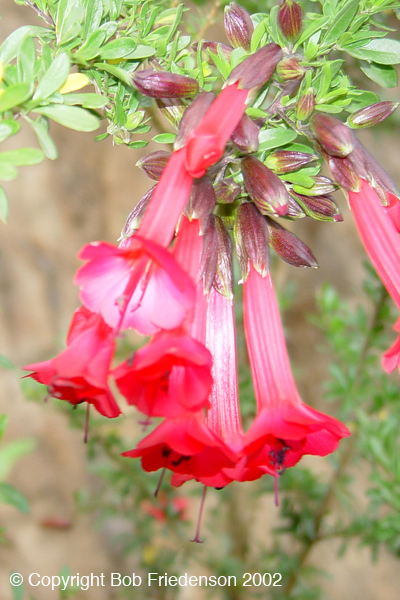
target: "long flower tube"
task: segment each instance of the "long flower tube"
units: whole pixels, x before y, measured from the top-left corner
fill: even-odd
[[[247,454],[254,453],[248,460],[248,467],[258,467],[266,472],[273,472],[277,474],[287,467],[293,466],[305,454],[324,456],[332,452],[336,449],[341,438],[350,435],[348,429],[339,421],[304,404],[299,396],[290,367],[279,311],[270,274],[263,277],[251,266],[249,274],[244,286],[244,327],[257,405],[257,414],[244,439],[244,449]]]

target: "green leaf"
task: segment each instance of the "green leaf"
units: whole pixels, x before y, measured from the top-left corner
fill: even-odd
[[[362,93],[358,94],[353,100],[351,104],[345,109],[351,112],[355,112],[355,111],[375,103],[379,102],[379,97],[375,93],[368,91],[362,91]]]
[[[8,222],[7,221],[8,211],[8,203],[6,195],[4,190],[1,186],[0,189],[0,220],[4,223]],[[7,359],[5,357],[1,356],[0,357],[0,367],[6,367],[7,363]]]
[[[36,445],[34,440],[30,438],[25,438],[12,441],[0,448],[0,480],[3,480],[10,472],[16,463],[24,456],[30,453],[35,449]]]
[[[282,146],[291,142],[297,137],[297,133],[291,130],[286,129],[282,128],[277,128],[261,131],[259,135],[259,150],[265,150]]]
[[[107,138],[109,134],[108,133],[104,133],[99,135],[94,138],[94,141],[101,141],[106,138]]]
[[[54,60],[39,82],[38,86],[33,96],[33,100],[43,100],[47,98],[57,91],[65,82],[68,76],[70,69],[70,60],[67,53],[60,53]]]
[[[330,21],[329,17],[324,16],[319,18],[314,21],[311,21],[307,27],[304,30],[299,39],[294,46],[294,50],[305,41],[311,37],[315,32],[322,30],[325,25]]]
[[[42,117],[39,117],[35,120],[25,117],[32,127],[38,139],[40,145],[43,151],[47,158],[51,160],[55,160],[58,156],[57,149],[54,142],[50,136],[48,132],[48,123],[46,119]]]
[[[44,158],[44,156],[40,149],[33,148],[20,148],[20,149],[8,151],[0,153],[0,164],[5,164],[15,166],[23,166],[39,164]]]
[[[18,55],[18,79],[20,83],[29,83],[32,87],[35,73],[36,50],[33,38],[28,36],[21,45]]]
[[[152,138],[152,140],[158,143],[167,144],[175,142],[176,134],[170,133],[162,133]]]
[[[31,89],[29,84],[25,83],[10,86],[4,89],[4,92],[0,96],[0,113],[8,110],[17,106],[21,104],[30,97],[31,93]]]
[[[109,60],[123,58],[127,56],[135,50],[137,46],[136,42],[132,38],[126,37],[121,37],[114,40],[103,46],[100,53],[100,57],[105,60]]]
[[[14,367],[14,365],[11,360],[4,356],[5,355],[0,355],[0,367],[8,369],[13,369]],[[0,437],[1,439],[1,434]],[[1,426],[0,428],[1,430]]]
[[[93,131],[100,126],[100,120],[94,115],[82,108],[74,106],[58,105],[50,105],[46,107],[35,108],[33,112],[45,115],[60,124],[73,130],[87,132]]]
[[[134,51],[129,54],[126,58],[130,60],[137,60],[147,58],[154,55],[156,52],[156,48],[152,46],[150,46],[139,44]]]
[[[384,39],[373,39],[367,44],[361,47],[356,47],[348,46],[341,48],[352,56],[358,58],[369,61],[374,61],[375,63],[382,64],[391,65],[400,63],[400,41],[386,38]]]
[[[25,592],[25,587],[22,583],[22,585],[16,586],[12,586],[11,590],[12,596],[12,600],[23,600]],[[9,574],[11,575],[10,576],[14,574],[14,572],[13,572]]]
[[[85,61],[90,60],[96,57],[100,54],[102,45],[106,38],[106,31],[100,28],[99,30],[92,32],[86,41],[76,53],[74,57],[78,60],[83,60]]]
[[[397,72],[393,66],[389,65],[381,65],[374,62],[369,63],[364,63],[360,68],[364,73],[367,77],[382,87],[387,88],[392,88],[397,86],[398,80],[397,76]]]
[[[9,181],[13,180],[14,179],[18,176],[18,170],[13,166],[11,166],[7,164],[0,164],[0,180]]]
[[[337,42],[340,36],[345,32],[352,22],[358,10],[359,0],[354,0],[351,2],[347,2],[340,11],[336,14],[331,27],[327,31],[322,41],[322,46],[329,46]]]
[[[0,123],[0,143],[9,137],[16,134],[19,130],[20,129],[20,125],[19,123],[12,119],[8,119],[6,120],[1,120]]]
[[[27,36],[35,37],[42,32],[48,33],[48,30],[44,28],[35,26],[22,26],[9,35],[0,47],[0,60],[5,64],[7,64],[17,56],[21,45]]]
[[[142,148],[148,145],[148,142],[143,140],[139,140],[128,144],[129,148],[135,149],[140,148]]]
[[[100,25],[103,14],[103,0],[83,0],[84,5],[85,14],[83,22],[83,28],[82,35],[83,39],[87,39],[89,35],[97,30]]]
[[[342,112],[342,107],[329,104],[318,104],[320,105],[316,105],[315,110],[322,112],[325,112],[334,114],[338,114]]]
[[[71,105],[79,105],[85,108],[97,109],[102,108],[109,102],[109,99],[99,94],[91,93],[82,93],[80,94],[71,93],[67,94],[63,94],[64,104]]]
[[[12,486],[4,482],[0,482],[0,503],[11,505],[18,509],[21,512],[25,514],[30,514],[30,508],[28,502],[23,494],[22,494]]]
[[[4,414],[0,416],[0,441],[2,439],[8,424],[8,415],[6,414]],[[0,357],[6,360],[8,360],[3,356],[2,356]]]
[[[285,174],[284,179],[286,181],[290,183],[298,185],[308,189],[312,188],[314,184],[314,180],[310,177],[307,175],[300,172],[296,173],[291,173]]]
[[[127,86],[132,87],[132,81],[128,72],[125,70],[119,67],[105,63],[95,63],[94,66],[101,70],[103,70],[109,73],[127,85]]]
[[[65,44],[78,36],[81,32],[81,23],[85,16],[83,7],[80,0],[59,0],[56,21],[56,26],[57,40],[59,45]]]

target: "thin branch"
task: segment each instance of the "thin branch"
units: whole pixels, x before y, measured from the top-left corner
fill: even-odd
[[[199,41],[203,39],[206,32],[208,28],[214,24],[216,19],[217,13],[221,7],[222,3],[222,0],[216,0],[212,8],[206,17],[206,20],[196,37],[196,41]]]
[[[51,16],[45,13],[40,9],[30,0],[25,0],[26,4],[27,5],[33,9],[46,23],[53,27],[55,26],[54,22]]]

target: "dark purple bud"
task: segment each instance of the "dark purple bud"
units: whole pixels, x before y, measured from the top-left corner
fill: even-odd
[[[298,4],[292,0],[284,0],[278,12],[278,24],[284,36],[290,41],[295,41],[298,37],[302,29],[302,10],[299,4]]]
[[[200,223],[200,233],[202,234],[206,228],[208,220],[214,209],[216,204],[216,195],[211,180],[206,176],[193,181],[190,194],[189,199],[183,213],[191,220],[194,219],[198,219]]]
[[[315,161],[318,157],[312,154],[296,151],[277,150],[270,154],[265,161],[266,166],[278,174],[283,174],[295,171],[299,169],[303,166]]]
[[[141,158],[137,161],[136,165],[140,168],[152,179],[158,181],[172,153],[165,151],[155,151]]]
[[[399,197],[399,193],[390,177],[368,152],[357,139],[354,151],[348,157],[358,175],[370,183],[371,187],[373,187],[380,198],[383,205],[386,206],[388,202],[387,194],[392,194]]]
[[[234,229],[234,235],[237,253],[240,263],[242,271],[242,280],[246,281],[250,268],[252,264],[257,271],[263,277],[267,274],[269,266],[269,238],[268,229],[266,221],[253,203],[245,202],[238,207],[236,211],[236,217]]]
[[[341,188],[347,191],[359,191],[360,179],[356,172],[352,163],[348,157],[341,158],[337,157],[328,156],[327,159],[328,164],[332,177]]]
[[[191,131],[199,125],[202,119],[216,97],[212,92],[201,92],[196,98],[186,109],[180,122],[180,123],[176,139],[174,145],[174,150],[178,150],[184,146],[187,137]]]
[[[283,216],[287,214],[287,206],[290,196],[285,186],[278,176],[255,157],[250,156],[243,159],[241,162],[245,185],[250,196],[262,214],[271,213]]]
[[[202,40],[202,50],[206,51],[208,49],[214,54],[218,54],[218,49],[224,57],[228,60],[230,59],[233,48],[230,46],[216,41]],[[192,45],[193,51],[197,51],[198,46],[198,42],[196,42]]]
[[[399,103],[388,101],[383,102],[379,102],[363,108],[350,115],[347,121],[350,127],[357,129],[365,127],[369,127],[377,124],[383,121],[391,115],[396,110],[399,105]]]
[[[296,118],[299,120],[307,120],[312,114],[314,110],[315,106],[315,97],[314,90],[311,88],[301,96],[297,102],[296,107]]]
[[[332,156],[344,157],[350,154],[354,148],[355,144],[355,137],[351,129],[334,117],[328,114],[318,113],[314,113],[310,120],[310,124],[313,132],[319,142],[325,151]]]
[[[296,201],[291,194],[290,197],[288,204],[288,208],[286,216],[287,217],[291,219],[297,219],[302,218],[306,216],[306,214],[302,207]],[[298,195],[297,193],[296,196]]]
[[[300,79],[304,76],[305,70],[295,58],[286,58],[279,62],[277,66],[277,73],[284,81],[291,80],[296,79],[294,80]]]
[[[225,7],[224,18],[224,25],[227,38],[234,47],[241,47],[248,51],[251,49],[251,38],[254,30],[254,26],[249,13],[242,7],[233,2]]]
[[[200,271],[204,281],[204,290],[207,294],[212,286],[220,293],[231,299],[233,298],[233,288],[232,283],[233,279],[232,264],[232,254],[231,241],[228,233],[221,219],[217,216],[211,215],[208,221],[206,229],[203,236],[203,248],[201,260]]]
[[[270,43],[255,52],[244,60],[232,70],[227,80],[228,85],[238,82],[239,89],[247,89],[258,88],[264,85],[272,76],[278,63],[282,58],[282,51],[279,45],[274,43]]]
[[[294,198],[308,216],[319,221],[330,221],[339,222],[343,221],[343,218],[336,203],[332,197],[328,195],[314,196],[306,196],[293,192]]]
[[[143,217],[146,209],[149,203],[155,189],[157,185],[154,185],[139,201],[134,208],[130,213],[122,230],[120,236],[119,241],[123,241],[132,236],[136,232],[139,227]]]
[[[308,195],[316,196],[321,195],[329,194],[337,190],[338,186],[329,178],[324,176],[315,176],[311,178],[314,180],[314,184],[310,190],[308,190]]]
[[[214,186],[215,193],[217,202],[221,204],[231,204],[234,202],[241,192],[241,186],[235,182],[232,178],[226,178],[228,179],[223,179],[217,182]]]
[[[142,94],[155,98],[170,98],[191,97],[196,96],[199,90],[198,82],[194,79],[182,75],[163,71],[146,70],[135,72],[132,77],[133,84],[138,90]]]
[[[308,267],[313,268],[318,268],[317,262],[310,249],[298,238],[293,234],[271,219],[267,217],[266,219],[268,223],[270,245],[279,256],[283,260],[292,266],[300,268],[304,268]]]
[[[176,127],[178,127],[179,124],[187,105],[182,102],[185,102],[181,99],[169,98],[157,98],[156,102],[161,112],[164,116],[170,123]]]
[[[237,126],[232,134],[231,139],[235,146],[244,153],[252,153],[257,151],[259,144],[258,138],[259,134],[259,127],[245,113],[240,120]]]

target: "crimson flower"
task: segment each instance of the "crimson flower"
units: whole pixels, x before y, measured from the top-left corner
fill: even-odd
[[[299,395],[291,371],[278,308],[270,274],[263,278],[251,265],[249,274],[244,286],[244,319],[245,333],[257,405],[257,414],[244,439],[244,451],[248,457],[246,466],[268,473],[278,473],[284,468],[292,466],[305,454],[324,456],[334,451],[337,447],[340,439],[349,435],[347,428],[337,420],[304,404]]]
[[[117,417],[121,412],[107,384],[110,365],[115,349],[114,331],[103,321],[100,315],[94,314],[84,307],[80,307],[74,313],[67,339],[67,348],[55,358],[51,360],[26,366],[24,369],[34,371],[29,376],[39,382],[48,386],[49,394],[53,397],[65,400],[75,405],[86,401],[91,404],[103,415],[110,418]]]

